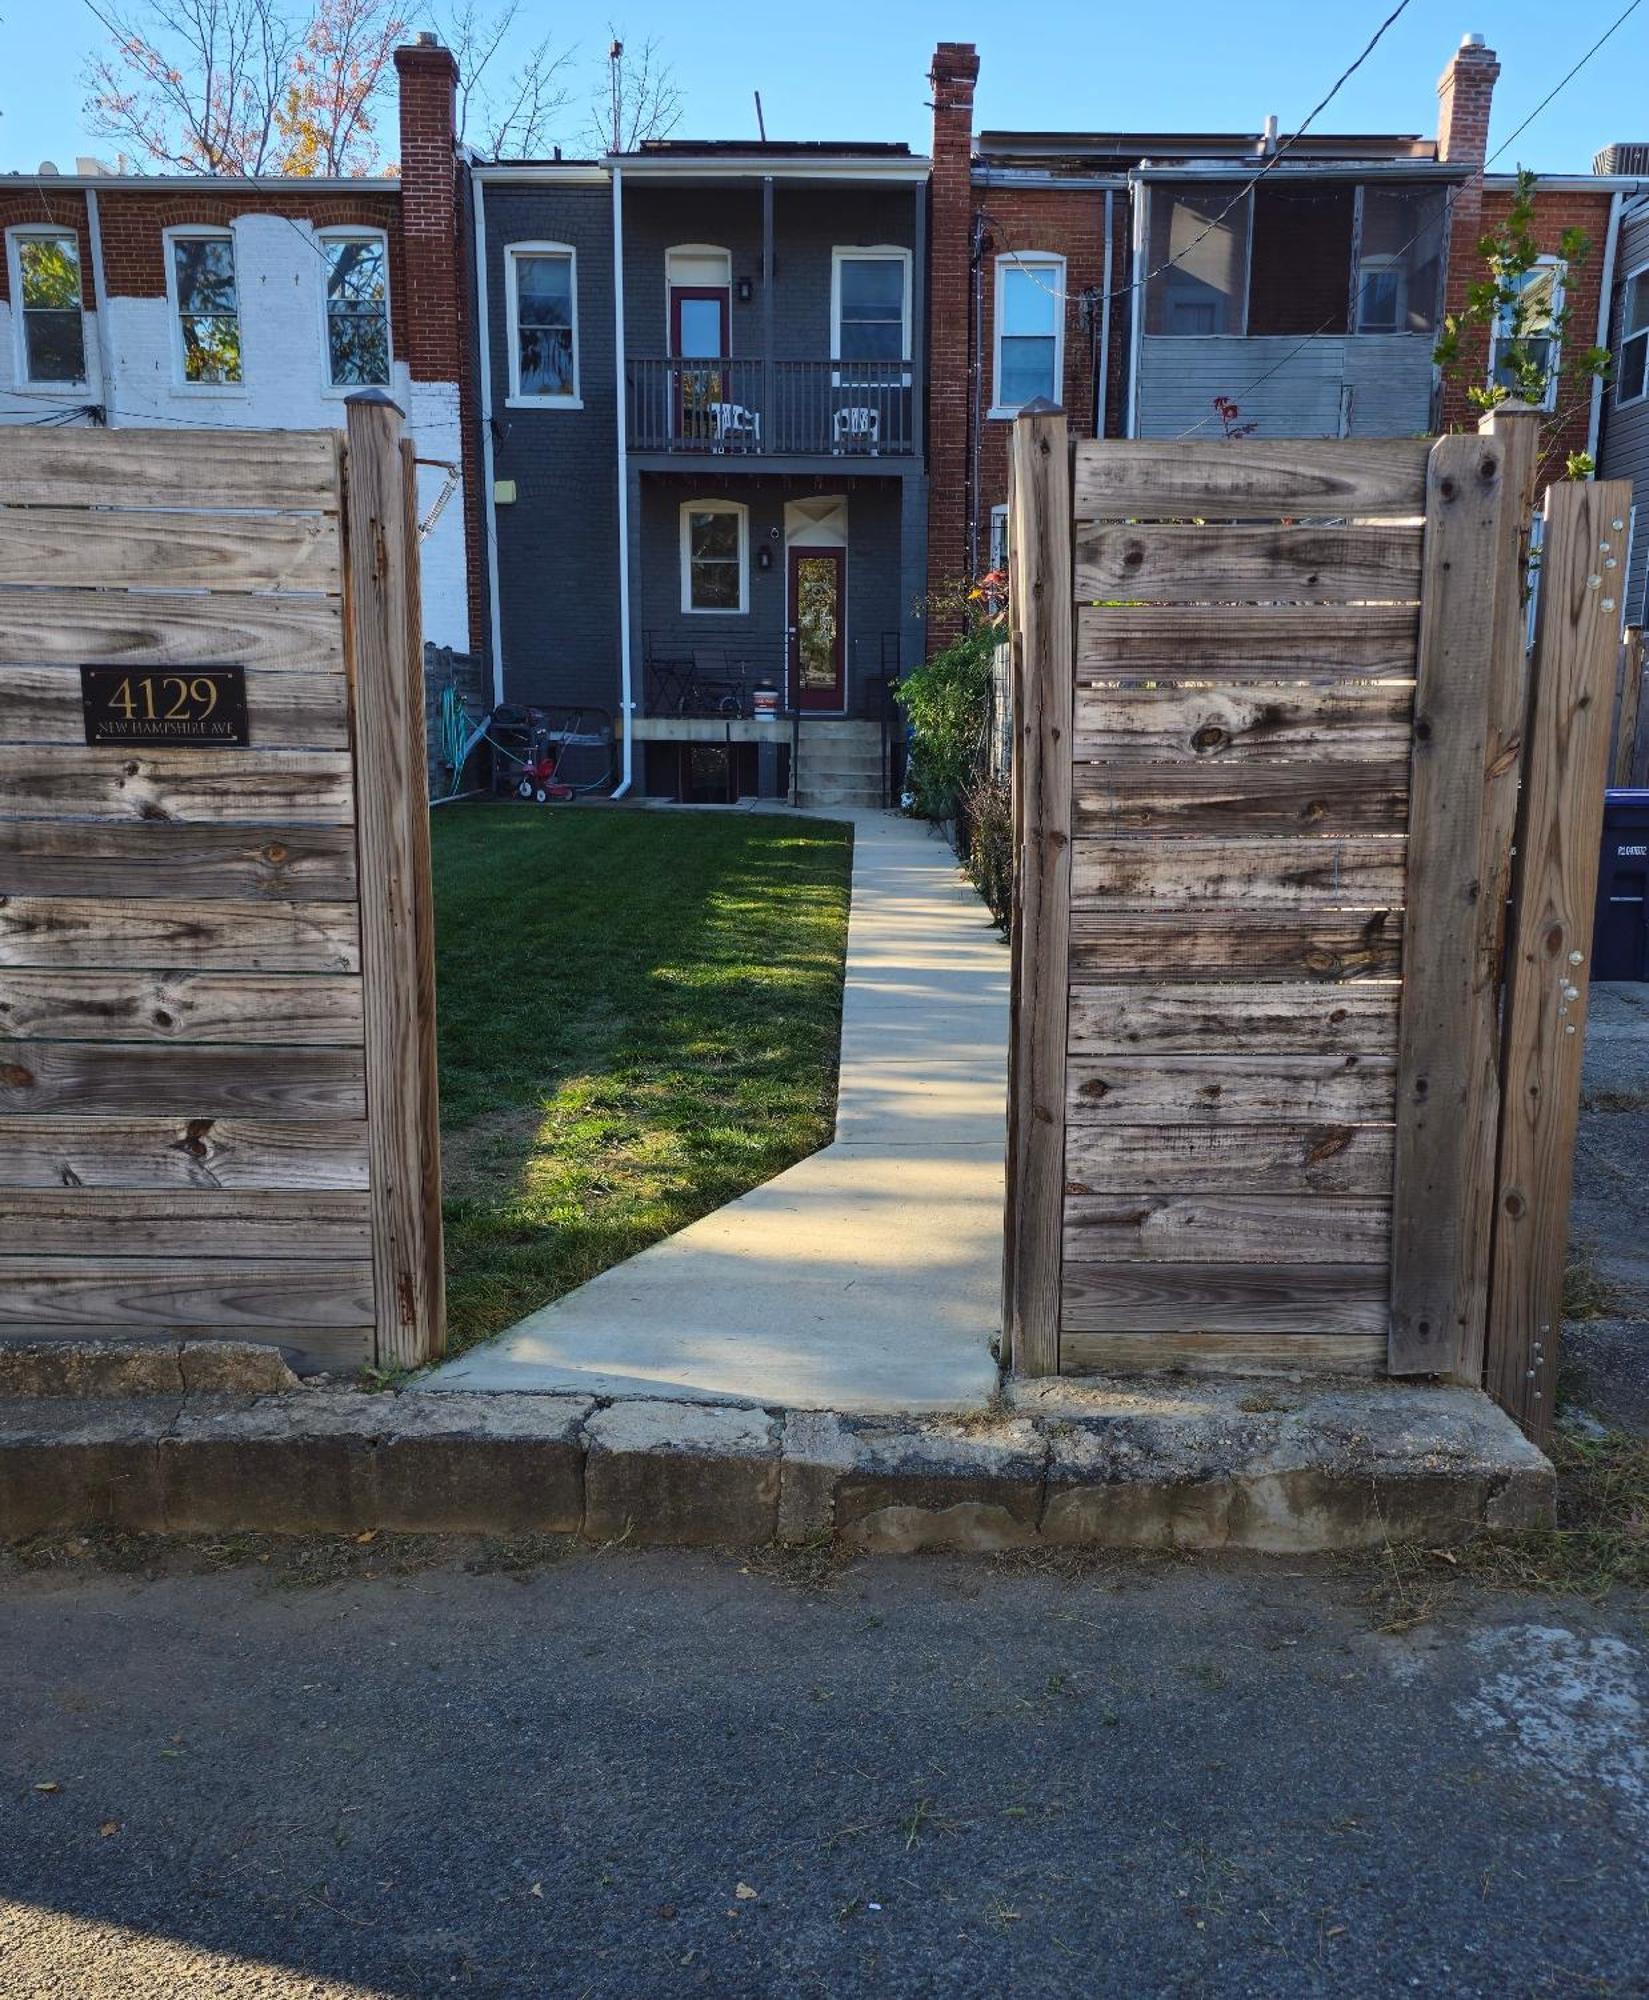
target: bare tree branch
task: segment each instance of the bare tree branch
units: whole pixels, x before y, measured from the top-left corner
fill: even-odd
[[[612,45],[620,52],[609,60],[603,85],[592,93],[589,135],[601,151],[628,152],[637,150],[644,141],[666,138],[680,122],[684,106],[670,66],[663,59],[660,42],[653,36],[636,46],[625,42],[621,29],[609,23]]]
[[[547,150],[554,120],[571,100],[563,79],[575,52],[571,47],[557,51],[548,36],[533,45],[506,76],[500,76],[493,65],[520,12],[520,0],[510,0],[490,10],[482,10],[474,0],[463,0],[447,13],[442,25],[446,40],[459,65],[458,136],[486,158],[529,157]]]

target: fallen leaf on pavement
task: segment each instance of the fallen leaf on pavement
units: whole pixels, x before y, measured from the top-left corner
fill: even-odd
[[[752,1900],[757,1898],[758,1892],[748,1884],[741,1881],[736,1886],[735,1895],[738,1900]]]
[[[59,1793],[62,1788],[58,1781],[40,1781],[33,1784],[33,1789],[36,1793],[47,1794]]]

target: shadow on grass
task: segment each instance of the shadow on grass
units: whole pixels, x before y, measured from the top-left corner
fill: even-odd
[[[436,815],[434,829],[449,1346],[454,1354],[793,1164],[833,1133],[852,839],[847,827],[764,816],[544,810],[492,803]]]

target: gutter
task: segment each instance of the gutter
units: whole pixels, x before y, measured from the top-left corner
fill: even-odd
[[[1107,186],[1104,193],[1103,212],[1104,241],[1102,267],[1102,293],[1099,350],[1093,393],[1093,417],[1091,435],[1096,438],[1105,437],[1112,309],[1113,269],[1113,190]]]
[[[483,187],[477,177],[474,186],[474,223],[477,311],[477,340],[480,380],[480,409],[490,636],[494,708],[503,704],[504,686],[496,505],[493,418],[493,367],[490,340],[489,286]]]
[[[85,203],[97,307],[97,345],[104,427],[116,427],[115,386],[112,341],[109,325],[109,303],[97,191],[89,186],[85,191]]]
[[[1613,316],[1613,290],[1623,197],[1619,190],[1611,198],[1604,258],[1600,279],[1600,305],[1595,345],[1601,349],[1608,349]],[[1604,385],[1602,376],[1594,376],[1591,387],[1587,445],[1587,451],[1593,462],[1595,476],[1601,426]]]
[[[616,800],[627,796],[633,783],[633,699],[631,657],[631,617],[629,563],[628,466],[623,229],[623,170],[615,166],[612,171],[614,302],[615,326],[615,418],[618,483],[618,580],[619,586],[622,756],[621,781],[610,796]]]

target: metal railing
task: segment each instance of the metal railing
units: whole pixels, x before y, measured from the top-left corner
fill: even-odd
[[[911,456],[915,448],[913,369],[909,362],[724,359],[634,358],[627,363],[629,444],[633,450],[691,454],[854,457]]]
[[[704,645],[667,629],[643,634],[642,713],[653,718],[749,718],[755,714],[757,688],[776,692],[778,714],[790,715],[788,648],[782,635],[754,637],[736,646]],[[888,631],[849,636],[846,719],[881,720],[888,711],[888,689],[898,674],[898,633]],[[823,719],[844,719],[840,711],[828,711]]]

